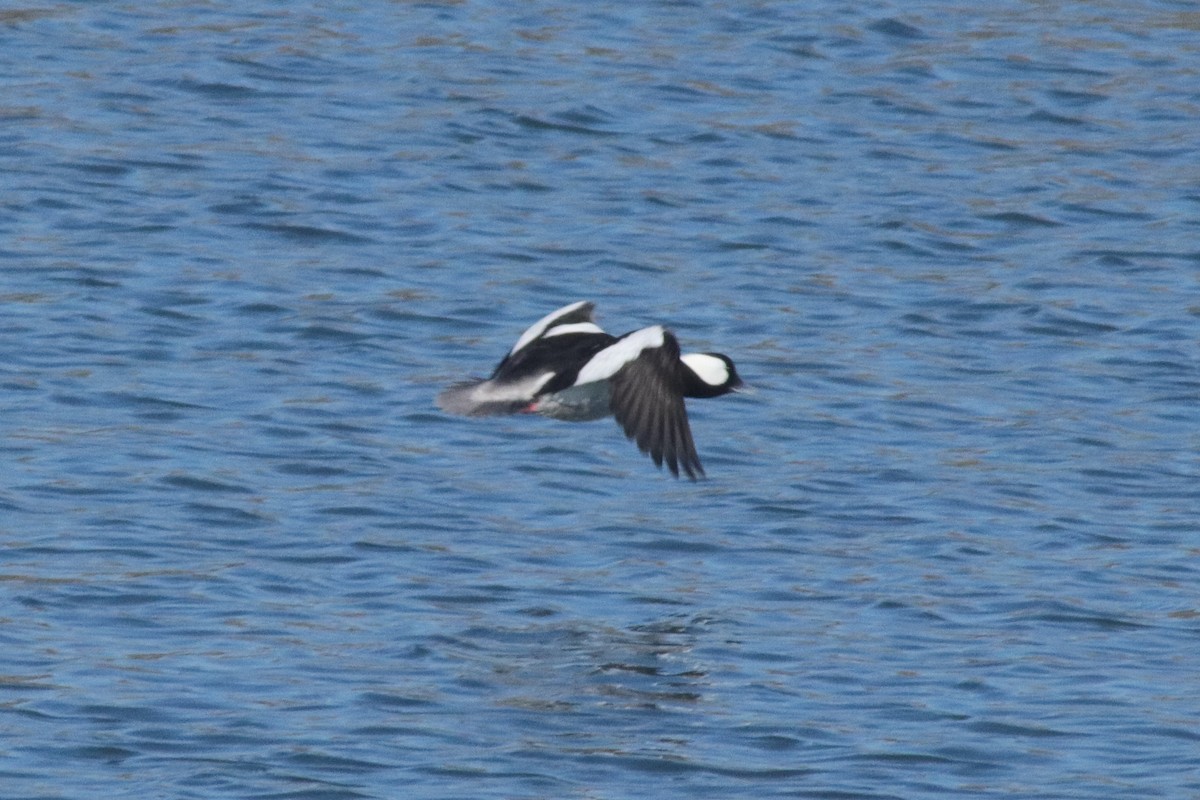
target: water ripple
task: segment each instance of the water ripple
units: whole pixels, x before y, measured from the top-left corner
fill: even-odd
[[[306,9],[252,3],[243,7],[85,4],[0,11],[2,236],[0,550],[0,712],[9,735],[4,788],[13,797],[396,797],[689,797],[1180,797],[1196,795],[1196,577],[1200,306],[1195,305],[1194,20],[1169,5],[970,9],[919,2],[894,13],[826,5],[511,7],[437,3]],[[691,486],[658,474],[610,421],[574,426],[529,418],[453,419],[432,406],[441,385],[487,371],[532,318],[586,297],[613,332],[668,323],[688,350],[730,352],[752,391],[688,407],[709,480]]]

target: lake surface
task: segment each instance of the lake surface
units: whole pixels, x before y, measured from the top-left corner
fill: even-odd
[[[1200,798],[1200,17],[1192,3],[490,3],[251,3],[47,3],[0,10],[0,788],[5,800],[64,798],[905,798]],[[540,418],[462,419],[439,414],[432,399],[445,384],[488,372],[531,321],[575,299],[592,299],[610,332],[666,323],[687,349],[728,352],[753,391],[691,405],[692,428],[709,480],[676,482],[636,450],[610,420],[572,426]]]

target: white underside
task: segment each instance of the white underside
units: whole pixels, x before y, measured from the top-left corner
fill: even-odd
[[[519,408],[519,404],[530,402],[541,388],[553,377],[554,372],[547,372],[518,382],[500,383],[485,380],[472,383],[464,383],[449,387],[438,395],[437,404],[441,409],[450,413],[472,416],[515,413]]]
[[[512,402],[532,399],[541,388],[553,377],[554,373],[549,371],[540,375],[531,377],[518,382],[504,383],[496,383],[492,381],[486,381],[478,385],[471,393],[471,398],[480,403],[503,402]]]

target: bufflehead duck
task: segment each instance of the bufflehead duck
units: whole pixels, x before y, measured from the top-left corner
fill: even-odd
[[[529,327],[486,380],[473,380],[452,385],[437,396],[437,406],[447,412],[471,416],[525,413],[539,413],[559,420],[586,421],[613,415],[626,434],[660,467],[665,463],[674,476],[682,470],[692,480],[705,475],[689,427],[684,399],[719,397],[743,385],[730,358],[718,353],[682,353],[674,335],[659,324],[616,337],[604,332],[593,320],[594,303],[582,300],[553,311]]]

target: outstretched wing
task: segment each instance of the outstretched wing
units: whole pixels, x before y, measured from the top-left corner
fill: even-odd
[[[661,331],[661,346],[646,347],[611,377],[612,390],[611,407],[615,417],[627,436],[634,441],[642,452],[648,453],[660,468],[664,462],[672,474],[678,476],[681,469],[692,481],[705,474],[694,446],[682,393],[682,382],[679,344],[670,332]]]
[[[558,309],[545,316],[533,324],[522,334],[508,354],[510,356],[514,354],[552,329],[558,326],[593,322],[594,303],[587,301],[579,301]]]

